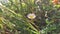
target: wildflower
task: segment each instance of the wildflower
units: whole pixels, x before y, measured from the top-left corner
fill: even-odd
[[[26,16],[30,19],[35,19],[36,17],[37,16],[33,13],[31,13]]]

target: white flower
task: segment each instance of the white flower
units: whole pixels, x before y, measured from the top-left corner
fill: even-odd
[[[30,19],[35,19],[36,17],[37,16],[33,13],[31,13],[26,16]]]

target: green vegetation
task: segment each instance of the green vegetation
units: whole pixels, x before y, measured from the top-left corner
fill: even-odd
[[[2,6],[0,3],[0,34],[60,34],[60,4],[58,3],[59,4],[54,4],[53,5],[52,0],[38,0],[40,1],[36,0],[9,0],[8,3],[2,3]]]

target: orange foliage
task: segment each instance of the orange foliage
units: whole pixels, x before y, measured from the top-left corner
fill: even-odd
[[[53,0],[52,3],[54,4],[58,4],[59,0]]]

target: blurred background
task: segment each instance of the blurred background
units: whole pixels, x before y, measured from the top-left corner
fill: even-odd
[[[60,0],[0,0],[0,34],[60,34]]]

